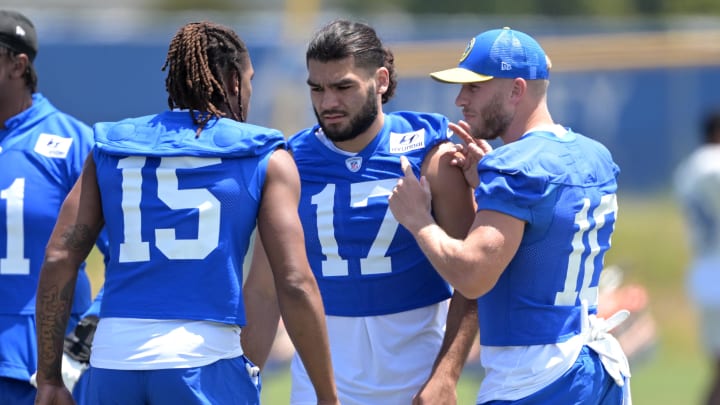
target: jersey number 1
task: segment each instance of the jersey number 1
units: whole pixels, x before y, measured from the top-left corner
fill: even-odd
[[[7,242],[5,258],[0,258],[0,274],[5,275],[26,275],[30,274],[30,269],[29,260],[23,257],[24,251],[24,222],[23,218],[25,178],[16,178],[9,188],[0,191],[0,199],[5,200],[7,205],[6,212],[6,234]]]

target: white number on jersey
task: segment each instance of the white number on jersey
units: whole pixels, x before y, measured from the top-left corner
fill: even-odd
[[[597,305],[598,299],[598,287],[589,287],[594,274],[590,270],[594,268],[593,262],[600,250],[598,240],[599,230],[606,226],[606,215],[614,215],[617,211],[617,202],[615,194],[609,194],[602,197],[600,203],[593,211],[593,218],[595,225],[592,229],[588,216],[590,205],[590,199],[584,199],[583,209],[575,215],[575,224],[579,226],[579,230],[575,233],[572,243],[573,250],[568,261],[568,268],[563,291],[556,293],[555,305],[562,306],[575,306],[579,294],[580,300],[587,300],[589,305]],[[578,280],[580,276],[581,263],[583,255],[586,255],[582,283],[578,292]],[[588,241],[587,247],[583,242],[583,237],[587,231]]]
[[[322,191],[312,196],[311,203],[317,207],[317,232],[323,254],[327,257],[322,263],[322,275],[327,276],[345,276],[349,274],[348,261],[340,257],[334,226],[335,184],[328,184]],[[361,274],[365,275],[391,273],[391,259],[385,255],[398,228],[399,224],[388,207],[378,232],[374,237],[367,257],[360,260]],[[397,183],[397,179],[385,179],[351,184],[350,208],[361,208],[366,207],[370,198],[388,198]]]
[[[0,258],[0,275],[26,275],[30,274],[30,268],[29,259],[23,257],[24,251],[24,222],[23,215],[25,178],[18,178],[13,181],[9,188],[0,191],[0,199],[6,200],[6,236],[7,242],[5,258]]]
[[[156,171],[158,187],[157,196],[170,210],[197,209],[199,214],[198,235],[197,239],[177,239],[175,228],[155,229],[155,246],[169,259],[203,259],[217,247],[219,240],[220,218],[220,202],[206,189],[179,189],[177,169],[189,169],[221,164],[221,159],[187,157],[164,157]],[[122,173],[122,205],[124,229],[124,242],[120,244],[119,262],[134,262],[151,260],[149,242],[143,241],[141,236],[142,216],[141,208],[142,178],[141,170],[145,165],[146,157],[132,156],[118,160],[118,167]]]

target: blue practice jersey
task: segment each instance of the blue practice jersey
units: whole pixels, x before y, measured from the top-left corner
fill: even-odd
[[[22,113],[11,118],[5,123],[6,129],[0,131],[0,215],[0,297],[0,314],[35,314],[35,293],[46,246],[62,203],[81,172],[84,161],[92,146],[91,128],[79,121],[59,111],[38,92],[33,97],[33,105]],[[83,312],[90,304],[90,289],[86,274],[81,270],[75,293],[77,298],[72,312]]]
[[[516,254],[493,288],[477,300],[482,344],[492,346],[516,346],[550,344],[564,341],[581,332],[581,300],[587,300],[592,314],[597,312],[598,283],[605,253],[609,248],[617,211],[616,193],[619,170],[607,149],[599,143],[570,130],[561,138],[550,132],[530,132],[517,141],[501,146],[483,158],[478,167],[481,182],[475,194],[479,210],[494,210],[526,221],[523,238]]]
[[[268,160],[274,150],[285,146],[284,136],[278,131],[225,119],[211,120],[198,137],[188,111],[169,111],[158,115],[130,119],[114,123],[100,123],[95,126],[96,147],[94,155],[109,243],[110,259],[107,266],[100,317],[204,320],[243,325],[245,318],[241,291],[243,262],[256,221]]]
[[[35,369],[35,342],[34,319],[37,285],[46,247],[62,203],[81,172],[84,161],[92,146],[92,133],[90,128],[74,118],[59,111],[41,94],[35,92],[31,107],[6,121],[4,129],[0,129],[0,315],[9,315],[0,321],[0,375],[26,380]],[[90,284],[86,274],[81,267],[78,277],[72,311],[74,316],[68,330],[73,327],[79,315],[87,309],[91,300]],[[32,317],[29,323],[13,317],[17,315]]]
[[[318,137],[319,125],[303,131],[290,138],[289,144],[300,173],[302,187],[299,211],[304,229],[308,258],[319,285],[327,315],[344,316],[370,316],[394,313],[431,305],[450,297],[450,288],[436,272],[424,255],[409,232],[396,221],[389,208],[388,197],[402,174],[399,156],[406,155],[418,175],[425,156],[434,147],[448,139],[448,120],[441,115],[398,112],[385,115],[384,127],[371,143],[360,152],[352,156],[330,149]]]

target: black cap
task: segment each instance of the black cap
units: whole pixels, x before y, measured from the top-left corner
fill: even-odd
[[[25,53],[32,62],[37,54],[38,47],[37,36],[34,25],[28,18],[18,12],[6,10],[0,10],[0,45],[8,48],[17,53]]]

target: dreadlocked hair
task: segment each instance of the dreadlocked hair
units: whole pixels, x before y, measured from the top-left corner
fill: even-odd
[[[313,59],[323,63],[343,59],[353,55],[356,66],[372,71],[380,67],[386,67],[389,73],[389,80],[388,87],[381,100],[383,104],[390,100],[393,96],[397,85],[397,76],[394,63],[394,56],[391,50],[383,46],[382,42],[373,28],[364,23],[340,19],[336,19],[321,28],[312,39],[306,52],[306,63]]]
[[[233,30],[225,26],[206,21],[189,23],[180,28],[171,41],[162,71],[168,70],[166,81],[166,89],[168,93],[168,105],[171,110],[175,108],[188,109],[193,121],[198,127],[196,134],[197,137],[210,119],[223,117],[227,115],[225,111],[230,111],[233,119],[243,122],[245,118],[242,109],[242,104],[239,93],[237,103],[240,107],[240,111],[235,111],[226,91],[225,81],[231,78],[234,71],[240,81],[243,70],[247,68],[249,57],[248,51],[244,43]]]

